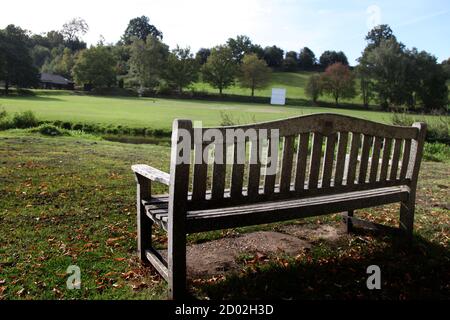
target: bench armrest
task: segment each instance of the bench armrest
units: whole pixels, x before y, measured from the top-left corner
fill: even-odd
[[[170,181],[170,175],[160,170],[147,165],[139,164],[132,166],[132,170],[137,174],[149,179],[149,180],[161,183],[167,185],[169,185]]]

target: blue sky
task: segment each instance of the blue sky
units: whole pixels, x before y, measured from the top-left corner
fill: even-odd
[[[96,43],[102,35],[108,42],[117,42],[130,19],[142,15],[148,15],[152,21],[164,34],[164,41],[172,47],[176,45],[189,46],[195,51],[201,47],[209,47],[226,42],[227,38],[242,34],[248,35],[254,42],[263,46],[275,44],[287,51],[292,50],[299,51],[300,47],[309,46],[318,56],[324,51],[330,49],[344,51],[353,65],[365,46],[364,38],[371,26],[378,23],[386,23],[391,25],[397,38],[409,47],[416,47],[420,50],[425,50],[435,55],[439,61],[450,57],[450,1],[442,0],[376,1],[354,0],[329,1],[319,0],[173,0],[111,0],[107,1],[91,0],[78,0],[74,3],[57,0],[16,0],[3,3],[0,12],[0,29],[12,22],[36,33],[60,28],[63,23],[73,17],[83,17],[90,26],[90,32],[83,37],[89,43]]]

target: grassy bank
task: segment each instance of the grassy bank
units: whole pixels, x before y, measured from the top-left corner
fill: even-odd
[[[46,137],[17,130],[0,132],[0,247],[0,299],[159,299],[165,297],[166,284],[152,268],[140,266],[135,256],[135,183],[129,167],[134,163],[146,163],[167,171],[170,149],[164,146],[123,144],[75,137]],[[337,243],[318,242],[309,250],[294,259],[279,258],[253,262],[248,258],[241,260],[241,272],[222,279],[194,280],[188,285],[197,298],[261,298],[342,299],[347,297],[394,299],[448,297],[448,266],[450,261],[448,236],[450,223],[448,209],[449,188],[448,163],[424,162],[419,181],[414,245],[409,249],[390,236],[357,233]],[[356,215],[393,226],[398,225],[398,206],[394,205],[371,210],[359,210]],[[383,271],[383,290],[368,291],[365,287],[366,267],[371,264],[379,264]],[[78,265],[82,271],[82,290],[66,290],[67,270],[68,265]],[[189,244],[255,230],[243,228],[233,232],[214,232],[189,237]],[[305,219],[294,223],[339,225],[338,216]],[[157,229],[154,240],[161,248],[166,245],[165,235]],[[161,193],[167,190],[154,184],[153,193]],[[274,230],[278,225],[262,226],[265,230]]]

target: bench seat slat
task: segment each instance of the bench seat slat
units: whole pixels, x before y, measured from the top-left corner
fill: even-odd
[[[405,200],[410,189],[404,186],[389,187],[329,195],[278,201],[272,201],[246,205],[214,209],[202,210],[194,210],[188,211],[186,216],[188,232],[200,232],[217,229],[218,225],[211,222],[226,220],[225,224],[219,224],[221,228],[249,225],[306,217],[311,215],[324,214],[339,212],[345,208],[352,207],[353,209],[373,206]],[[150,204],[146,205],[147,214],[159,225],[165,229],[167,228],[168,218],[167,207],[161,201],[158,205]],[[246,216],[251,216],[251,219],[247,219]],[[323,212],[318,209],[323,208]]]

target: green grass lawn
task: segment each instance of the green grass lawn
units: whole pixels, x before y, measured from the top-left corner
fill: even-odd
[[[258,122],[284,118],[312,113],[325,112],[339,113],[381,122],[390,122],[390,114],[377,111],[319,107],[309,105],[299,106],[272,106],[268,104],[205,101],[193,100],[160,99],[129,97],[110,97],[90,96],[62,91],[36,91],[36,96],[19,97],[15,96],[8,97],[0,96],[0,108],[12,113],[21,111],[32,110],[40,120],[80,122],[85,123],[96,123],[106,125],[121,125],[131,127],[141,127],[157,129],[170,129],[173,119],[180,118],[202,121],[205,126],[219,125],[221,120],[220,113],[225,112],[242,122],[248,122],[254,119]]]
[[[7,131],[0,134],[0,299],[165,299],[166,284],[152,268],[141,266],[136,257],[135,184],[129,165],[136,163],[146,163],[167,171],[170,148],[152,145],[134,145],[67,137],[48,137],[17,131]],[[349,299],[373,299],[448,298],[449,264],[448,238],[450,221],[448,210],[449,188],[448,163],[424,162],[419,180],[414,242],[411,248],[391,236],[356,233],[337,242],[316,242],[310,250],[295,258],[280,257],[256,263],[249,263],[250,257],[240,262],[241,272],[224,278],[189,282],[189,286],[195,297],[206,298]],[[398,204],[371,210],[358,210],[357,216],[393,226],[398,225],[399,210]],[[372,291],[365,289],[366,267],[372,264],[378,264],[382,269],[383,289]],[[82,290],[66,290],[67,270],[68,265],[76,265],[81,268]],[[294,223],[340,225],[338,217],[333,215],[302,220]],[[220,231],[188,237],[189,244],[236,234]],[[157,229],[153,239],[160,248],[166,245],[165,235]],[[152,187],[153,193],[166,192],[160,185]],[[277,230],[277,224],[259,227],[265,230]],[[242,228],[236,232],[245,233],[256,229]]]

